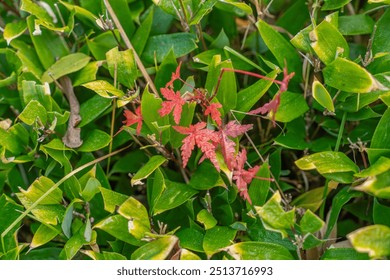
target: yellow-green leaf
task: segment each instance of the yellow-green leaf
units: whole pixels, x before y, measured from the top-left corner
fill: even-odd
[[[387,256],[390,256],[390,228],[384,225],[371,225],[357,230],[351,233],[347,236],[354,248],[359,252],[368,253],[371,258],[379,258]]]
[[[334,106],[332,98],[329,93],[323,85],[318,81],[314,81],[312,87],[312,91],[313,97],[318,103],[329,111],[332,112],[334,112]]]

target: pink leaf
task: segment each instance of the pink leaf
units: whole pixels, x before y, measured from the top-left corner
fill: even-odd
[[[264,114],[273,112],[272,113],[272,120],[275,127],[275,114],[276,114],[280,104],[280,97],[281,93],[279,92],[278,92],[273,99],[269,102],[263,105],[263,106],[249,112],[249,114]]]
[[[135,114],[132,112],[128,110],[126,110],[124,111],[124,115],[126,119],[123,122],[124,126],[130,126],[136,123],[137,123],[136,133],[139,135],[141,131],[143,118],[142,119],[141,110],[141,106],[140,106],[135,110]]]
[[[168,114],[173,110],[173,114],[175,123],[179,124],[181,118],[182,108],[182,107],[186,102],[181,96],[180,92],[178,91],[175,93],[172,89],[166,88],[161,88],[161,92],[167,101],[163,101],[162,104],[162,108],[158,111],[160,115],[162,117]]]
[[[172,72],[171,80],[166,84],[166,88],[171,87],[173,87],[173,84],[175,80],[180,79],[180,75],[181,61],[173,74]]]
[[[218,126],[220,126],[222,125],[221,114],[218,108],[222,108],[222,105],[219,103],[211,103],[206,109],[204,113],[207,117],[207,115],[211,115],[211,118],[216,122]]]

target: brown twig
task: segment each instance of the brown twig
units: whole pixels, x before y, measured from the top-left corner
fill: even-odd
[[[77,127],[81,120],[81,116],[79,115],[80,111],[80,105],[74,93],[72,83],[69,77],[65,76],[59,79],[59,83],[64,94],[68,100],[70,108],[70,116],[67,131],[65,135],[62,140],[65,145],[70,148],[77,148],[81,146],[83,142],[80,137],[81,129]]]

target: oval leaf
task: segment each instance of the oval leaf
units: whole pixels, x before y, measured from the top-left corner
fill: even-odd
[[[332,112],[334,112],[334,106],[333,101],[329,93],[323,85],[318,81],[314,81],[312,87],[312,93],[314,98],[318,103],[329,111]]]
[[[178,241],[178,238],[175,236],[165,236],[149,243],[135,250],[131,257],[132,260],[163,260],[167,258]]]
[[[294,258],[288,250],[284,247],[280,245],[271,243],[250,241],[246,242],[241,242],[230,246],[225,249],[231,256],[237,260],[293,260]]]

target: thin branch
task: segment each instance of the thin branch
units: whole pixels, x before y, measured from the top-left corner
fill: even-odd
[[[130,41],[117,17],[108,0],[104,0],[104,3],[107,9],[115,24],[119,31],[121,36],[124,41],[127,48],[132,50],[134,54],[134,57],[138,67],[140,70],[143,76],[146,80],[155,96],[158,97],[159,95],[154,83],[151,78],[147,72],[145,67],[139,57],[133,46]]]

